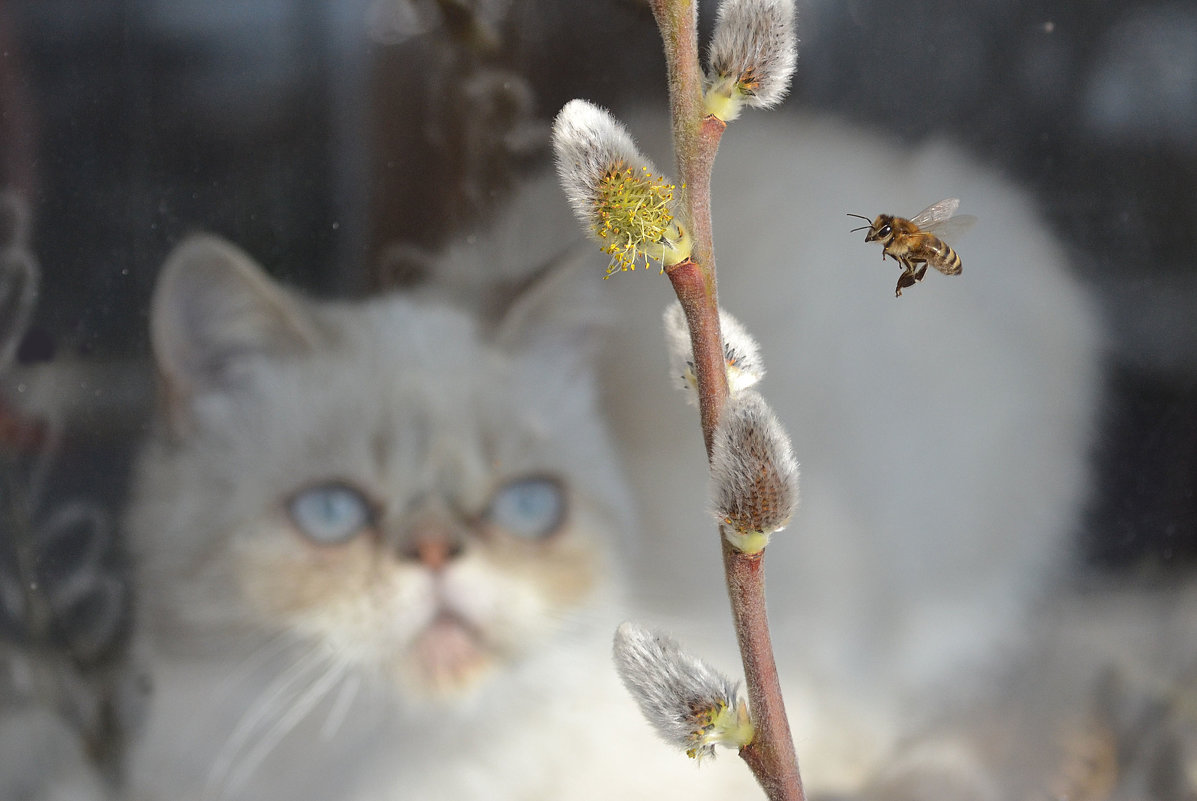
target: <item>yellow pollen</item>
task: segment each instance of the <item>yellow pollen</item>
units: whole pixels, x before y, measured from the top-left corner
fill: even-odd
[[[594,234],[603,243],[602,250],[612,256],[605,278],[619,271],[632,270],[641,262],[646,268],[650,260],[659,258],[674,219],[669,208],[674,197],[675,185],[667,183],[663,176],[655,176],[644,166],[637,170],[618,162],[602,176],[596,189]]]

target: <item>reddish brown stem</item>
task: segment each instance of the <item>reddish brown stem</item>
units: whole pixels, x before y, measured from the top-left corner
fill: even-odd
[[[649,0],[664,44],[675,150],[679,163],[689,157],[692,141],[696,135],[695,125],[702,115],[702,90],[703,76],[697,57],[697,0]]]
[[[689,329],[698,388],[700,421],[708,458],[710,457],[713,433],[728,396],[725,362],[717,303],[713,286],[713,274],[703,270],[694,259],[687,259],[665,270],[685,313]]]
[[[726,578],[738,643],[741,652],[755,733],[753,741],[739,751],[771,801],[801,801],[805,799],[779,681],[768,624],[765,596],[763,553],[747,555],[737,551],[721,536]],[[705,444],[709,458],[713,431],[729,394],[717,305],[712,288],[714,277],[691,258],[665,269],[684,311],[690,331],[699,396],[700,417]]]
[[[696,6],[694,0],[651,0],[651,5],[664,43],[676,164],[682,185],[680,204],[685,224],[689,225],[693,243],[693,258],[707,274],[710,294],[715,295],[714,278],[715,267],[710,210],[710,183],[711,169],[725,125],[720,119],[703,115],[702,96],[703,74],[697,58]]]
[[[710,202],[710,184],[713,164],[726,123],[713,116],[707,116],[702,119],[691,145],[691,151],[686,158],[679,158],[678,170],[686,190],[684,197],[694,245],[692,257],[702,266],[709,277],[712,297],[715,293],[715,262]]]
[[[763,553],[750,555],[738,552],[723,538],[723,557],[737,638],[742,655],[751,712],[756,733],[752,742],[740,750],[740,755],[750,767],[771,801],[804,801],[805,797],[783,699],[771,642],[766,610]]]

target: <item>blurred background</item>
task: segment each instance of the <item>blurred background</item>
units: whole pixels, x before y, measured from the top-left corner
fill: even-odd
[[[318,293],[356,294],[424,279],[424,255],[486,221],[521,178],[547,167],[549,122],[565,100],[581,96],[616,109],[664,94],[659,38],[646,5],[636,0],[210,0],[0,0],[0,184],[25,201],[6,205],[0,245],[23,241],[41,266],[40,295],[29,327],[11,356],[18,365],[61,361],[65,371],[55,424],[24,418],[0,395],[0,503],[6,527],[0,543],[0,641],[56,643],[81,660],[102,664],[120,651],[129,599],[123,586],[98,579],[48,602],[24,594],[18,577],[32,571],[52,587],[73,571],[119,573],[123,559],[111,523],[123,496],[130,445],[145,421],[149,376],[135,370],[119,381],[90,378],[85,365],[126,363],[146,356],[146,308],[157,271],[169,249],[191,230],[212,230],[240,244],[283,278]],[[1078,538],[1092,572],[1165,577],[1190,568],[1197,555],[1197,269],[1193,236],[1197,194],[1197,4],[1177,1],[799,0],[799,71],[784,109],[828,112],[908,143],[947,137],[1034,193],[1047,223],[1067,246],[1078,274],[1099,298],[1108,326],[1107,390],[1096,454],[1100,483]],[[21,550],[13,533],[25,530],[72,558],[48,567]],[[112,736],[104,710],[79,711],[99,743]]]

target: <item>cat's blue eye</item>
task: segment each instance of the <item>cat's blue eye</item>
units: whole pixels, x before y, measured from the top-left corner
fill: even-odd
[[[339,544],[348,541],[371,523],[371,506],[360,492],[344,484],[334,483],[312,487],[297,494],[290,501],[288,510],[295,525],[310,539],[320,544]]]
[[[522,538],[535,539],[547,537],[558,529],[565,517],[565,499],[561,485],[556,480],[545,478],[528,478],[512,482],[499,489],[493,497],[487,513],[490,522],[509,533]]]

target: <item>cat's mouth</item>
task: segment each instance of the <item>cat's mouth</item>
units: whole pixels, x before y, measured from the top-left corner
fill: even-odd
[[[451,695],[469,688],[486,672],[495,655],[478,627],[451,610],[441,610],[412,641],[410,652],[417,680],[428,689],[439,694]]]

